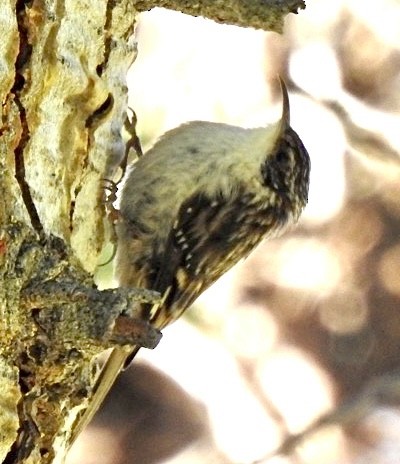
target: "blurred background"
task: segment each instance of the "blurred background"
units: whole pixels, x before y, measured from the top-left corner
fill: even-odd
[[[211,21],[161,9],[142,14],[137,26],[138,57],[129,74],[130,105],[137,113],[139,138],[146,149],[165,131],[189,120],[201,119],[251,127],[262,126],[279,118],[281,104],[277,74],[285,78],[290,94],[292,127],[299,133],[312,159],[309,203],[298,226],[283,237],[260,245],[256,251],[205,293],[181,320],[165,330],[163,340],[155,351],[142,350],[131,368],[121,375],[104,406],[71,451],[67,464],[205,463],[210,464],[364,464],[400,463],[400,33],[400,2],[396,0],[308,0],[306,10],[286,18],[284,35],[215,24]],[[107,278],[107,270],[100,268],[99,279]]]

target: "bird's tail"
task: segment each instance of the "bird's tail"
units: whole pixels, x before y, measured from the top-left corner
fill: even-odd
[[[74,425],[73,425],[71,438],[69,445],[70,447],[74,443],[78,436],[89,423],[103,402],[115,381],[118,375],[127,363],[128,357],[131,361],[136,355],[141,347],[138,346],[118,346],[113,349],[109,357],[106,361],[97,379],[93,388],[93,394],[89,401],[91,402],[82,415],[77,418]]]
[[[123,346],[116,346],[111,352],[95,382],[93,389],[93,394],[89,400],[89,404],[87,408],[82,414],[77,417],[73,426],[69,447],[74,443],[78,436],[89,423],[97,412],[114,383],[120,372],[130,365],[131,362],[140,350],[140,346],[134,346],[127,345]],[[165,312],[164,304],[170,290],[166,290],[160,301],[152,305],[151,315],[149,315],[150,322],[157,329],[162,330],[170,322],[170,318],[166,317]]]

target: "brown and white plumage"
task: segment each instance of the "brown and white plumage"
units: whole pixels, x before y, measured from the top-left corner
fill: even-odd
[[[246,257],[261,240],[280,234],[286,226],[296,222],[307,201],[310,166],[308,154],[300,139],[290,126],[288,93],[282,80],[283,107],[281,120],[264,128],[248,129],[222,124],[197,121],[188,123],[166,133],[148,152],[136,162],[129,174],[122,192],[120,208],[120,219],[117,227],[118,243],[115,272],[121,286],[146,288],[158,291],[163,297],[163,303],[155,308],[143,304],[139,315],[161,329],[179,317],[203,291],[242,258]],[[94,408],[97,408],[122,368],[138,351],[136,347],[117,347],[113,351],[100,377],[94,397]]]

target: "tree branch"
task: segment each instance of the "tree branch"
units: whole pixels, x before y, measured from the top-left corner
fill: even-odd
[[[217,22],[278,32],[282,32],[285,16],[290,13],[297,13],[299,9],[305,9],[305,0],[299,0],[202,0],[194,2],[190,0],[133,0],[134,7],[139,11],[147,11],[157,6],[175,10],[194,16],[204,16]]]

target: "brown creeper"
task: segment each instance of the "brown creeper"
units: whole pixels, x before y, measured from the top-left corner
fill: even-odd
[[[133,167],[129,174],[122,192],[120,208],[120,219],[117,226],[118,244],[115,272],[121,286],[143,287],[158,291],[163,297],[162,304],[155,308],[143,305],[140,311],[142,318],[147,319],[160,329],[178,318],[202,292],[241,259],[247,256],[262,239],[278,235],[289,225],[297,221],[307,201],[310,166],[309,156],[296,132],[289,125],[289,101],[285,83],[281,81],[283,107],[281,120],[265,128],[246,129],[224,124],[196,121],[188,123],[166,133]],[[131,347],[115,348],[100,377],[99,389],[95,394],[99,403],[108,391],[120,370],[137,351]]]
[[[282,119],[266,128],[245,129],[224,124],[196,121],[185,124],[165,134],[146,155],[139,159],[130,172],[122,192],[120,210],[121,218],[118,225],[118,247],[116,263],[116,275],[121,286],[143,287],[156,290],[164,296],[164,301],[155,314],[148,314],[149,307],[143,307],[142,317],[151,320],[161,328],[173,321],[208,287],[237,262],[248,255],[261,240],[281,233],[285,226],[296,221],[307,201],[310,165],[309,156],[299,137],[289,125],[289,101],[285,84],[281,81],[283,100]]]

